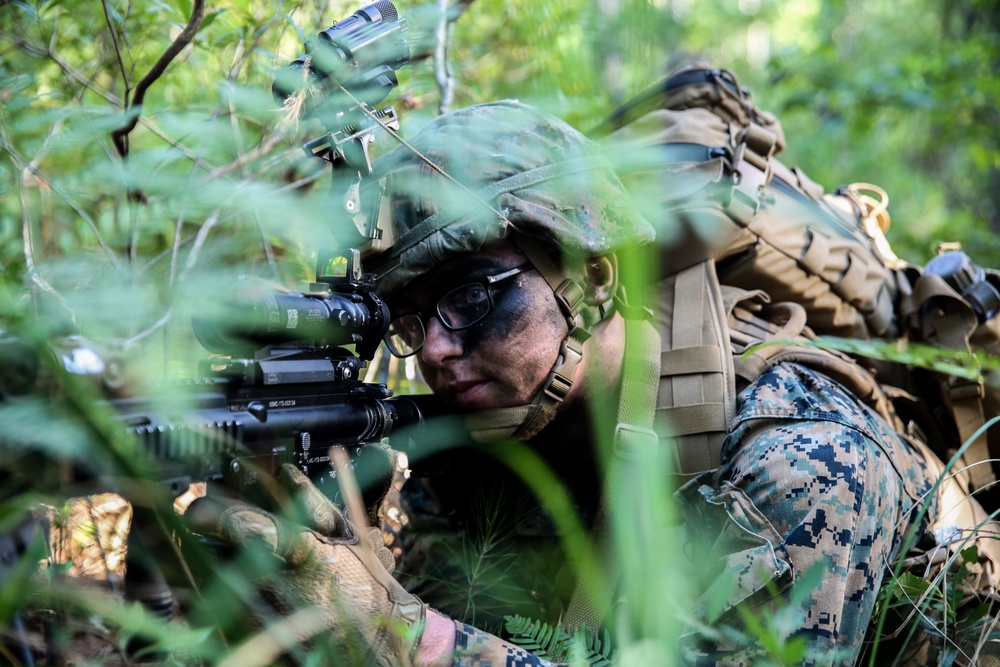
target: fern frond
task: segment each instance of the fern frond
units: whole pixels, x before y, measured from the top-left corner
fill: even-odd
[[[602,633],[592,631],[584,624],[574,633],[574,638],[585,651],[584,659],[590,667],[607,667],[617,664],[618,651],[613,647],[609,631],[605,628]]]
[[[509,615],[505,617],[505,628],[511,642],[519,647],[536,655],[541,658],[554,662],[563,662],[571,656],[583,658],[590,667],[611,667],[617,662],[618,652],[613,646],[609,632],[605,629],[602,633],[592,631],[584,624],[573,632],[560,625],[553,626],[538,620],[533,620],[517,615]]]

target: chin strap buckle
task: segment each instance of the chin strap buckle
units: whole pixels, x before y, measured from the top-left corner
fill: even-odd
[[[572,387],[577,366],[581,362],[583,354],[583,343],[589,335],[581,329],[575,327],[561,343],[559,355],[553,368],[543,384],[542,393],[552,400],[554,404],[559,404],[565,399]]]

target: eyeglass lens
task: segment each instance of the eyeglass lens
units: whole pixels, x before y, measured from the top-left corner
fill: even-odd
[[[484,319],[491,311],[493,307],[492,288],[480,283],[471,283],[454,289],[445,294],[437,303],[436,310],[441,321],[448,330],[458,331],[472,326]],[[386,342],[391,352],[398,357],[405,357],[416,353],[423,345],[426,335],[425,328],[420,315],[416,313],[409,313],[396,318],[391,322],[385,337]],[[487,284],[494,285],[530,268],[530,264],[525,264],[497,275],[486,277]]]
[[[415,354],[422,346],[425,336],[423,324],[419,315],[414,313],[401,316],[392,321],[385,336],[385,341],[391,352],[398,357],[406,357]]]
[[[459,330],[471,326],[484,318],[492,308],[492,301],[489,290],[481,284],[476,283],[462,286],[446,294],[437,304],[437,311],[444,325],[452,330]]]

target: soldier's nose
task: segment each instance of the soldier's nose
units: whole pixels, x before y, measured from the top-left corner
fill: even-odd
[[[426,324],[425,339],[420,354],[423,362],[432,366],[445,364],[449,359],[460,357],[463,350],[461,332],[449,331],[436,315],[430,318]]]

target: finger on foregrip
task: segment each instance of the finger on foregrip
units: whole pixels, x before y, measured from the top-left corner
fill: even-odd
[[[287,463],[282,466],[281,473],[282,480],[301,515],[301,520],[319,533],[332,538],[350,538],[353,534],[340,510],[313,484],[311,480],[294,465]]]
[[[185,513],[185,518],[195,532],[206,537],[221,539],[234,544],[251,533],[258,532],[263,537],[276,534],[273,522],[265,518],[252,519],[248,513],[262,513],[262,511],[241,500],[214,496],[205,496],[194,500]]]

